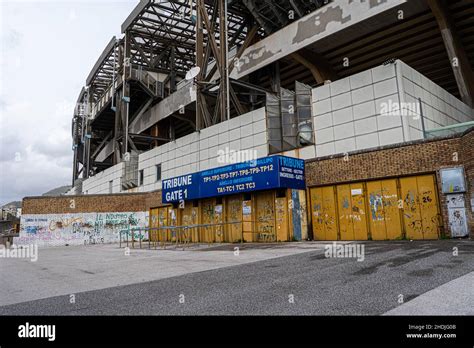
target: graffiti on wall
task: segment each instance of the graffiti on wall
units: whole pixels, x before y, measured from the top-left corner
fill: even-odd
[[[119,213],[85,213],[63,214],[26,214],[21,217],[20,234],[14,242],[18,244],[26,244],[35,243],[42,246],[51,245],[80,245],[97,244],[119,242],[120,231],[133,228],[147,227],[146,212],[121,212]]]
[[[369,202],[370,210],[372,221],[386,221],[390,220],[390,216],[386,214],[385,208],[396,206],[398,205],[398,196],[395,194],[390,194],[389,190],[382,189],[380,190],[376,190],[369,193]]]
[[[468,230],[466,212],[464,194],[451,194],[446,196],[446,200],[448,209],[448,218],[452,237],[463,237],[468,235]]]

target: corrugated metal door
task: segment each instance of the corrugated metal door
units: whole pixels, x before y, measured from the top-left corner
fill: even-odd
[[[438,202],[435,183],[433,175],[422,175],[424,176],[400,178],[400,188],[403,201],[403,220],[407,239],[435,239],[439,238],[438,231],[438,225],[439,213]]]
[[[315,240],[367,240],[369,230],[372,240],[388,240],[401,239],[405,230],[407,239],[439,239],[439,205],[435,179],[433,175],[417,176],[382,180],[363,183],[344,184],[333,186],[311,188],[310,193],[312,216],[313,236]]]
[[[181,210],[180,219],[181,220],[179,225],[184,226],[189,226],[196,225],[198,222],[197,216],[198,208],[194,207],[192,202],[185,202],[185,207]],[[196,233],[196,229],[185,229],[181,230],[185,233],[187,239],[188,238],[194,242],[198,242],[198,237]]]
[[[422,222],[421,216],[418,191],[417,182],[416,177],[409,177],[405,178],[400,178],[400,185],[401,193],[403,201],[403,218],[406,235],[407,239],[423,239],[422,227],[421,220]]]
[[[351,195],[351,201],[352,217],[354,233],[354,240],[367,240],[368,238],[367,216],[366,211],[365,198],[365,194],[364,190],[363,183],[355,183],[350,185]]]
[[[355,184],[337,185],[337,191],[338,209],[340,232],[340,240],[365,240],[368,238],[367,223],[365,209],[365,201],[363,185],[362,183],[353,183]]]
[[[327,186],[325,187],[311,188],[310,192],[312,215],[313,237],[316,240],[337,240],[338,238],[337,220],[336,213],[336,204],[334,186]]]
[[[202,224],[214,224],[214,213],[215,215],[214,206],[214,199],[206,199],[201,202],[201,216],[202,216],[201,220]],[[209,242],[214,241],[214,235],[212,227],[202,227],[200,233],[201,237],[200,239],[204,242]]]
[[[275,208],[274,204],[275,200],[275,193],[272,191],[264,192],[258,192],[256,195],[256,227],[258,236],[257,239],[259,241],[267,241],[267,242],[276,240],[275,225]]]
[[[242,201],[243,197],[240,195],[235,196],[229,196],[226,203],[227,213],[227,222],[239,222],[234,224],[228,224],[225,229],[227,232],[225,238],[226,241],[231,242],[236,242],[242,240]]]
[[[367,192],[369,208],[369,223],[372,240],[383,240],[400,239],[402,235],[402,228],[400,216],[399,201],[397,190],[397,179],[388,179],[390,180],[372,181],[367,183]]]
[[[216,204],[214,207],[214,219],[213,223],[216,224],[213,229],[214,231],[214,241],[220,243],[224,241],[224,225],[222,224],[224,221],[224,207],[223,203],[219,203],[221,204]]]
[[[401,220],[401,207],[400,198],[398,194],[398,182],[395,178],[390,180],[385,180],[381,181],[381,187],[383,194],[383,204],[384,212],[386,220],[386,233],[387,239],[392,240],[397,239],[401,239],[403,232],[403,228]]]
[[[243,231],[243,235],[244,241],[252,242],[255,238],[254,239],[253,227],[254,229],[253,215],[254,217],[253,208],[253,204],[252,200],[244,200],[242,203],[242,213],[243,227],[242,225]]]
[[[169,207],[171,208],[168,208],[168,220],[169,226],[177,226],[178,224],[177,217],[178,219],[178,213],[177,209],[173,208]],[[169,230],[169,240],[174,241],[176,241],[178,230],[174,228]]]
[[[439,239],[438,228],[438,223],[439,215],[437,193],[434,177],[433,175],[426,175],[417,177],[418,190],[420,197],[421,213],[423,232],[423,239]]]
[[[288,223],[289,218],[287,213],[288,211],[288,205],[286,197],[280,197],[275,199],[275,207],[276,227],[277,241],[288,241],[289,239]]]
[[[350,194],[350,185],[337,185],[337,196],[339,217],[340,237],[341,240],[354,240],[354,232],[352,222],[352,214]]]
[[[307,200],[306,191],[300,190],[299,189],[298,194],[300,198],[300,209],[301,229],[301,236],[303,240],[307,240],[308,238],[308,222],[307,207],[308,205]]]
[[[169,213],[168,211],[168,207],[163,207],[158,209],[158,225],[159,227],[168,226],[168,217]],[[169,230],[161,229],[159,230],[158,231],[158,239],[161,241],[166,241],[170,239]]]

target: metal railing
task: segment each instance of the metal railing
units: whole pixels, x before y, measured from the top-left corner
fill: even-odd
[[[119,231],[119,247],[121,248],[122,244],[135,248],[138,244],[138,248],[142,249],[144,245],[150,249],[159,247],[165,249],[170,246],[174,246],[176,250],[181,247],[184,249],[192,244],[208,244],[209,246],[214,243],[244,243],[244,234],[256,234],[256,242],[276,242],[276,237],[275,226],[270,226],[260,231],[253,232],[243,230],[243,223],[253,223],[253,221],[236,221],[229,222],[206,224],[198,224],[182,226],[168,226],[136,228],[130,228]],[[230,230],[225,231],[225,226],[231,226],[233,225],[240,225],[240,238],[237,239],[225,238],[234,233]]]
[[[157,80],[147,71],[140,68],[139,69],[131,68],[129,71],[129,76],[130,78],[140,82],[153,93],[154,96],[159,97],[163,97],[164,89],[163,83]],[[112,84],[112,80],[105,90],[103,94],[99,97],[97,101],[92,104],[90,117],[93,119],[112,98],[113,92],[118,89],[122,82],[122,75],[118,74],[114,82]]]
[[[163,83],[154,78],[148,71],[144,70],[140,67],[137,69],[130,69],[130,78],[140,82],[147,88],[150,90],[155,97],[163,97]]]
[[[104,92],[95,103],[92,104],[90,116],[92,120],[112,98],[113,91],[119,88],[119,87],[122,83],[122,76],[118,75],[113,83],[111,82]]]
[[[452,135],[463,132],[470,128],[474,127],[474,121],[468,121],[470,122],[459,123],[443,127],[427,130],[425,132],[425,137],[427,138],[444,137]]]

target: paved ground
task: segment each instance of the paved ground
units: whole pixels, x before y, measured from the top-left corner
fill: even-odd
[[[408,302],[385,313],[385,315],[436,315],[440,313],[444,315],[474,315],[474,271],[440,286],[421,295]]]
[[[284,243],[276,247],[265,245],[260,246],[246,245],[238,256],[234,256],[232,244],[190,251],[139,251],[127,261],[118,256],[116,246],[109,246],[40,250],[40,259],[35,267],[15,260],[0,260],[0,264],[7,261],[10,284],[0,283],[1,302],[16,289],[26,291],[27,295],[14,294],[16,302],[25,301],[35,293],[35,287],[39,287],[40,297],[47,298],[0,307],[0,314],[71,315],[182,314],[217,315],[273,314],[352,315],[383,314],[397,307],[401,310],[418,299],[418,308],[446,302],[446,298],[457,297],[469,304],[456,307],[464,312],[458,314],[474,314],[472,304],[472,277],[466,275],[451,286],[449,282],[474,271],[474,241],[417,241],[365,242],[365,261],[359,262],[352,258],[325,258],[324,243]],[[421,295],[444,284],[448,287],[443,292]],[[48,263],[52,269],[42,270],[41,261]],[[114,286],[117,281],[129,281],[130,285]],[[71,292],[75,294],[75,305],[69,302]],[[453,257],[453,247],[458,247],[459,255]],[[401,294],[404,300],[404,306],[398,303]],[[442,305],[437,312],[431,314],[443,314]],[[295,303],[288,301],[292,295]],[[463,300],[459,292],[466,295]],[[86,291],[90,288],[101,290]]]
[[[305,252],[309,250],[320,250],[324,249],[324,244],[302,243],[283,243],[276,245],[253,244],[216,246],[210,248],[206,245],[194,246],[185,250],[170,247],[165,250],[149,250],[131,249],[129,255],[125,255],[124,248],[120,249],[117,244],[46,248],[38,250],[38,262],[22,259],[0,258],[0,306],[44,298],[112,287],[149,281],[177,276],[189,273],[215,269]],[[243,249],[238,255],[233,254],[235,246]]]

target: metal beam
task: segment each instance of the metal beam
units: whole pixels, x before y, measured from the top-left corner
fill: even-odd
[[[115,36],[111,38],[111,39],[103,51],[94,65],[86,80],[86,85],[90,85],[97,72],[98,72],[100,68],[103,64],[107,56],[109,56],[112,51],[115,47],[116,43],[116,38]]]
[[[345,29],[362,22],[367,19],[404,4],[407,0],[391,0],[386,2],[378,1],[334,1],[299,19],[291,23],[247,48],[242,55],[241,62],[231,75],[231,77],[239,79],[253,72],[262,68],[320,40]],[[398,20],[396,16],[393,16],[393,24]],[[250,2],[250,0],[243,0],[244,4]],[[392,23],[385,23],[388,25]]]
[[[471,107],[474,107],[474,75],[467,55],[457,34],[447,7],[443,1],[439,0],[426,0],[439,26],[445,47],[448,54],[461,98],[465,103]]]
[[[310,52],[304,49],[301,50],[290,55],[290,57],[311,71],[313,77],[317,83],[324,83],[325,80],[333,80],[337,79],[337,75],[330,65],[324,57],[315,52]]]
[[[196,40],[195,44],[196,58],[196,66],[200,68],[200,71],[196,77],[198,81],[201,81],[203,76],[202,72],[204,68],[203,45],[204,44],[203,29],[202,15],[200,10],[196,8]],[[198,84],[195,85],[196,93],[196,129],[199,130],[203,127],[203,114],[201,105],[203,96],[201,92],[202,87]],[[196,5],[198,8],[201,4],[197,1]]]

